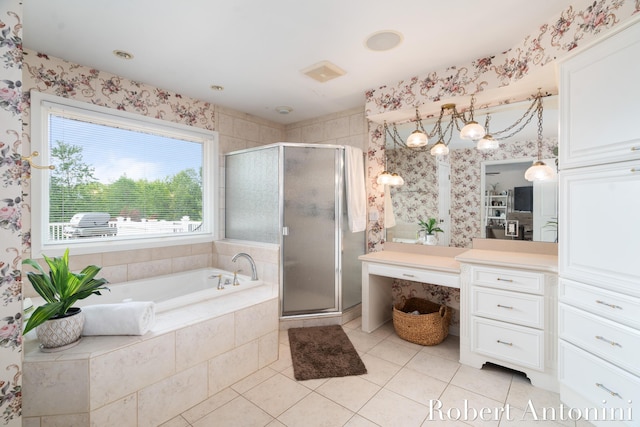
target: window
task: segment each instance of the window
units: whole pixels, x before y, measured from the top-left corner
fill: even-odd
[[[217,164],[217,133],[33,91],[32,96],[32,146],[40,154],[36,159],[38,164],[53,165],[55,169],[32,169],[32,257],[54,254],[68,248],[75,254],[184,244],[213,240],[216,227],[215,215]]]

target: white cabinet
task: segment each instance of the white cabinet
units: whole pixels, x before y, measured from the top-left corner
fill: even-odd
[[[623,162],[565,170],[560,172],[560,204],[559,273],[561,277],[640,296],[640,190],[640,160]]]
[[[561,63],[560,70],[559,95],[560,114],[559,165],[561,169],[636,159],[640,159],[640,128],[637,124],[640,113],[640,86],[638,79],[640,70],[640,25],[636,24],[609,37]]]
[[[640,115],[640,59],[640,20],[635,19],[635,23],[560,63],[560,131],[559,290],[559,364],[560,398],[565,405],[576,408],[593,408],[601,417],[590,421],[597,426],[640,426],[640,366],[637,361],[640,350],[640,179],[640,128],[636,123]],[[633,413],[633,420],[627,415]]]
[[[461,333],[460,362],[480,369],[484,363],[489,362],[524,372],[535,386],[557,392],[556,363],[556,319],[557,277],[555,273],[519,267],[515,268],[506,267],[504,263],[498,265],[476,264],[467,259],[461,265]]]

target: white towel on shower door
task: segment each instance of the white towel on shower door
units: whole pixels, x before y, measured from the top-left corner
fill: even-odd
[[[151,302],[133,301],[123,303],[90,305],[81,308],[85,318],[85,322],[82,335],[86,336],[101,335],[143,335],[151,329],[155,323],[155,303]]]
[[[348,222],[351,232],[357,232],[366,230],[366,191],[364,173],[364,168],[363,151],[357,147],[345,146],[345,175],[346,197]]]

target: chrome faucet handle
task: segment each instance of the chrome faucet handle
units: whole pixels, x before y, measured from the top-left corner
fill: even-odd
[[[222,282],[222,274],[219,274],[218,277],[218,282],[217,289],[220,290],[224,290],[224,284]]]
[[[237,277],[237,273],[241,272],[243,270],[239,269],[235,271],[234,270],[233,285],[234,286],[239,286],[240,284]]]

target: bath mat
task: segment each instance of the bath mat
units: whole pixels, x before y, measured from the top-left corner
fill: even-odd
[[[341,326],[337,325],[297,328],[288,329],[289,340],[294,371],[295,380],[302,380],[367,374],[367,369]]]

